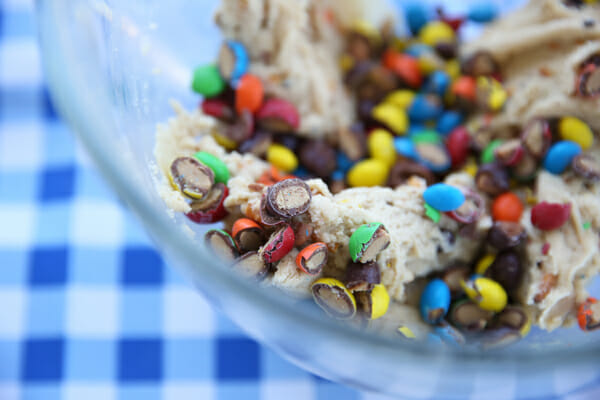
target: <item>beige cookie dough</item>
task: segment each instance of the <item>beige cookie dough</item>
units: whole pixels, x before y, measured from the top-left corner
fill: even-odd
[[[382,281],[394,300],[404,301],[405,285],[415,279],[442,269],[454,260],[470,261],[479,248],[481,238],[491,225],[491,218],[487,215],[479,221],[473,236],[464,237],[459,235],[457,223],[444,216],[438,225],[425,216],[422,194],[426,187],[424,180],[415,178],[395,189],[379,187],[347,189],[333,196],[321,178],[306,181],[313,194],[310,209],[301,219],[314,228],[313,240],[326,242],[331,252],[329,261],[323,273],[328,276],[342,278],[349,259],[348,242],[351,235],[360,225],[372,222],[383,222],[391,235],[391,244],[377,259],[382,269]],[[244,216],[260,221],[260,201],[267,188],[255,183],[260,176],[269,167],[267,163],[253,156],[224,151],[210,135],[215,124],[198,110],[188,113],[176,105],[177,117],[158,129],[155,151],[159,169],[165,175],[171,161],[178,156],[191,155],[198,151],[205,151],[221,158],[228,167],[232,176],[228,183],[229,195],[225,201],[225,206],[232,216],[227,221]],[[315,278],[296,270],[294,254],[290,254],[277,264],[275,274],[267,278],[266,283],[285,288],[300,296],[310,296],[310,285]],[[171,209],[186,212],[190,207],[183,197],[169,185],[163,176],[164,183],[160,185],[161,194]],[[471,177],[465,174],[453,174],[446,179],[449,183],[467,188],[473,185]]]
[[[577,304],[583,301],[588,295],[586,288],[592,278],[596,277],[600,271],[600,235],[600,184],[586,184],[581,180],[567,173],[563,176],[556,176],[546,172],[541,172],[537,180],[535,193],[537,200],[558,203],[570,203],[572,207],[571,217],[561,229],[544,232],[532,226],[530,220],[530,207],[524,212],[521,223],[526,227],[529,240],[526,248],[527,264],[525,281],[519,294],[520,303],[530,306],[537,317],[538,324],[541,328],[551,330],[571,321]],[[550,246],[547,255],[542,255],[542,248],[546,243]],[[584,223],[590,223],[590,227],[584,230]],[[600,152],[600,148],[595,149]]]
[[[344,87],[338,61],[344,47],[343,38],[339,30],[358,20],[364,19],[365,15],[375,24],[381,23],[384,18],[392,16],[391,8],[386,6],[387,2],[382,0],[367,1],[361,0],[330,1],[288,0],[223,0],[215,18],[225,38],[238,40],[247,46],[251,59],[250,72],[259,76],[264,83],[266,94],[284,98],[292,102],[298,109],[301,119],[299,134],[308,137],[321,137],[335,134],[339,129],[349,126],[354,117],[354,100]]]
[[[426,187],[424,180],[414,178],[394,189],[381,187],[347,189],[333,196],[322,179],[307,180],[313,196],[308,212],[298,219],[314,228],[311,241],[324,241],[329,247],[329,260],[321,275],[342,279],[349,259],[348,240],[355,229],[364,223],[383,222],[390,233],[392,244],[378,256],[384,284],[395,301],[382,319],[371,324],[373,329],[395,332],[400,325],[414,326],[417,331],[426,331],[418,316],[416,290],[425,277],[457,260],[472,262],[485,244],[485,234],[493,222],[487,212],[470,232],[461,232],[458,224],[444,215],[437,225],[425,216],[422,194]],[[482,48],[491,51],[500,63],[510,96],[503,110],[491,120],[488,138],[516,136],[530,118],[572,115],[583,119],[596,130],[600,129],[599,100],[583,100],[573,96],[576,71],[582,61],[600,50],[600,8],[585,12],[565,7],[559,0],[537,0],[492,25],[480,38],[468,45],[465,55]],[[307,1],[289,2],[282,0],[240,2],[225,0],[216,18],[226,37],[241,40],[247,45],[252,57],[252,71],[267,82],[267,91],[298,104],[302,120],[301,134],[313,137],[332,134],[353,120],[352,99],[345,93],[335,55],[341,52],[339,32],[316,18],[308,8],[329,5]],[[535,182],[534,194],[539,201],[572,203],[572,217],[562,228],[548,232],[538,230],[530,224],[531,205],[527,206],[521,221],[529,236],[525,251],[525,277],[516,299],[528,308],[540,327],[551,331],[573,320],[576,304],[587,296],[586,286],[600,271],[600,183],[585,182],[569,172],[558,177],[541,171]],[[189,212],[189,204],[165,179],[171,160],[203,150],[223,159],[232,176],[225,205],[230,214],[225,223],[228,228],[237,217],[244,216],[260,221],[260,201],[267,188],[255,182],[269,167],[267,163],[251,155],[225,151],[212,137],[218,127],[216,121],[197,110],[188,113],[175,103],[175,117],[157,129],[155,153],[158,172],[157,188],[170,211]],[[309,276],[295,267],[296,248],[278,263],[262,284],[277,287],[300,298],[310,296],[310,285],[319,276]],[[446,182],[455,186],[474,189],[473,177],[463,173],[448,175]],[[361,1],[348,2],[347,16],[337,9],[340,20],[351,20]],[[583,28],[583,20],[592,18],[597,22],[590,28]],[[550,247],[548,254],[542,255],[542,247],[547,243]],[[600,154],[597,136],[594,154]],[[585,222],[591,223],[588,229],[582,228]]]
[[[593,100],[580,98],[574,96],[577,73],[582,62],[592,55],[600,53],[600,4],[590,5],[583,8],[566,7],[561,0],[533,0],[523,7],[491,24],[480,37],[465,45],[461,56],[466,57],[478,50],[485,50],[491,53],[499,63],[509,99],[504,108],[491,122],[491,130],[500,135],[510,132],[511,127],[520,127],[534,117],[559,117],[567,115],[578,117],[591,125],[596,131],[600,130],[600,119],[597,114],[600,107],[600,99]]]

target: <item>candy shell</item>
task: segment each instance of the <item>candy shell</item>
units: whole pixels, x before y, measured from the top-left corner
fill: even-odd
[[[438,183],[428,187],[424,192],[423,195],[425,202],[437,210],[443,212],[453,211],[459,208],[465,201],[465,197],[461,190],[453,186],[443,183]]]
[[[455,33],[453,29],[447,24],[443,22],[439,21],[433,21],[428,23],[423,27],[419,33],[419,37],[422,43],[431,46],[435,45],[442,42],[453,42],[455,39]]]
[[[232,235],[239,249],[243,252],[258,250],[264,242],[264,231],[260,225],[251,219],[245,218],[241,218],[236,220],[232,227]]]
[[[384,185],[387,180],[390,167],[381,161],[376,159],[366,159],[355,164],[348,172],[347,179],[349,186],[354,187],[361,187],[380,186]]]
[[[404,5],[404,13],[409,30],[411,31],[413,35],[417,35],[423,26],[427,24],[430,19],[430,12],[427,8],[424,3],[418,2],[411,2]]]
[[[486,146],[482,152],[480,160],[482,164],[484,164],[491,163],[495,161],[495,151],[501,144],[502,146],[503,141],[499,139],[494,139],[496,140],[493,140]]]
[[[300,124],[300,116],[295,106],[290,102],[286,100],[277,98],[268,98],[262,105],[256,114],[257,121],[260,126],[270,132],[288,132],[297,130]]]
[[[443,109],[441,101],[438,96],[429,94],[430,95],[418,94],[413,100],[408,110],[408,115],[410,119],[419,122],[436,119],[441,115]]]
[[[229,40],[222,45],[219,55],[219,69],[221,76],[235,86],[237,82],[248,70],[250,62],[248,54],[244,45],[240,42]]]
[[[387,127],[396,134],[400,135],[406,133],[409,123],[405,110],[389,103],[381,103],[373,108],[372,113],[373,120],[374,119]]]
[[[438,324],[444,317],[447,313],[450,305],[451,297],[450,290],[447,284],[440,279],[437,278],[430,281],[422,292],[420,299],[420,312],[424,321],[431,324]]]
[[[473,3],[469,7],[467,15],[469,20],[479,23],[487,23],[493,21],[498,15],[498,9],[493,2],[488,0],[489,1],[481,1]]]
[[[434,334],[440,337],[444,343],[453,346],[461,346],[465,344],[466,340],[463,334],[457,329],[453,326],[447,323],[443,323],[442,325],[433,327]]]
[[[441,144],[443,141],[442,137],[435,131],[430,129],[424,129],[419,132],[414,134],[410,137],[412,141],[416,144],[422,143],[426,143]]]
[[[220,98],[204,98],[201,104],[201,109],[204,114],[209,115],[220,120],[230,123],[233,123],[235,120],[235,113],[233,107],[229,105],[226,101]]]
[[[404,108],[404,109],[408,108],[414,99],[416,95],[414,91],[405,89],[400,89],[393,92],[386,96],[383,102],[386,103],[390,103],[400,108]]]
[[[192,89],[195,92],[206,97],[214,97],[221,93],[225,88],[225,83],[222,78],[216,65],[204,65],[196,68],[193,72]]]
[[[268,148],[266,158],[268,162],[276,167],[280,170],[288,173],[294,171],[298,166],[298,160],[295,154],[291,150],[284,146],[279,144],[271,144]]]
[[[460,282],[463,289],[469,298],[477,303],[482,309],[497,312],[502,311],[507,303],[507,294],[503,287],[498,283],[489,278],[481,277],[474,277],[466,282]]]
[[[251,113],[256,112],[262,105],[264,97],[264,90],[262,82],[256,75],[246,74],[241,77],[235,91],[235,107],[239,114],[240,113],[245,110],[249,111]]]
[[[425,215],[431,219],[434,223],[438,223],[441,219],[441,215],[440,211],[437,210],[429,205],[430,204],[425,203],[424,208],[425,206]]]
[[[389,132],[383,129],[376,129],[370,133],[367,140],[369,152],[372,158],[379,160],[390,166],[396,161],[396,153],[394,145],[394,136]]]
[[[440,134],[445,135],[449,134],[462,123],[463,119],[463,115],[456,111],[450,110],[444,112],[440,117],[437,122],[436,129]]]
[[[404,50],[404,53],[413,57],[417,58],[424,54],[429,53],[433,51],[431,47],[422,43],[415,43],[413,44],[412,44]]]
[[[320,278],[312,284],[311,289],[315,302],[330,316],[337,319],[350,319],[355,315],[357,307],[355,299],[353,295],[344,285],[341,281],[333,278]]]
[[[209,153],[200,151],[194,154],[194,158],[209,167],[214,173],[214,178],[216,183],[220,182],[227,185],[230,175],[229,170],[223,161],[217,157]]]
[[[376,284],[371,291],[362,291],[354,293],[357,302],[361,311],[365,313],[369,319],[374,320],[380,318],[387,312],[390,302],[390,298],[386,288],[383,284]]]
[[[322,269],[327,262],[328,256],[328,250],[326,244],[321,242],[317,242],[309,245],[299,252],[296,258],[296,264],[299,269],[310,275],[317,275]]]
[[[336,153],[336,162],[338,170],[344,172],[342,173],[346,173],[354,164],[354,162],[344,153],[340,151]]]
[[[600,304],[597,299],[592,297],[588,297],[578,308],[577,317],[579,326],[582,330],[587,331],[591,331],[600,328]]]
[[[379,253],[388,247],[390,243],[390,238],[385,226],[381,223],[376,222],[362,225],[356,229],[349,239],[349,250],[352,261],[364,263],[374,261]]]
[[[448,137],[446,141],[446,145],[451,158],[453,168],[459,167],[464,164],[469,154],[469,150],[471,141],[471,137],[465,127],[459,126],[452,131]]]
[[[486,254],[486,255],[480,258],[475,267],[475,273],[479,275],[484,275],[489,267],[493,264],[494,261],[496,256],[493,254]]]
[[[543,161],[543,165],[546,170],[554,174],[560,174],[566,170],[570,165],[574,157],[582,152],[581,146],[573,141],[561,141],[554,144],[548,151]]]
[[[295,242],[294,232],[290,225],[286,224],[273,233],[265,245],[260,248],[259,253],[265,263],[273,263],[279,261],[293,249]]]
[[[410,138],[402,137],[395,137],[394,140],[394,146],[397,153],[405,157],[413,159],[417,158],[418,154],[416,152],[415,147],[413,142]]]
[[[215,183],[209,193],[198,201],[193,201],[191,204],[191,211],[185,214],[191,221],[198,223],[214,223],[220,221],[227,216],[228,213],[224,206],[224,202],[228,195],[229,191],[226,185],[222,183]]]
[[[422,74],[420,69],[418,60],[409,55],[397,52],[393,50],[388,50],[384,53],[383,60],[383,65],[397,76],[398,76],[403,83],[413,88],[417,88],[421,86],[422,82]]]
[[[530,216],[532,224],[537,228],[545,231],[557,229],[564,225],[571,215],[571,203],[551,203],[543,201],[535,205],[531,210],[531,216]]]
[[[583,150],[587,150],[592,146],[594,139],[593,132],[587,124],[579,119],[574,117],[562,117],[558,124],[558,131],[562,139],[572,141],[580,145]]]
[[[422,88],[423,92],[432,93],[442,97],[444,96],[450,84],[450,79],[447,73],[441,70],[437,70],[430,74]]]

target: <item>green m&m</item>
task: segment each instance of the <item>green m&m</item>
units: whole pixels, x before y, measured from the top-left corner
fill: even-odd
[[[198,66],[193,72],[192,85],[193,91],[206,97],[214,97],[221,93],[225,88],[225,84],[216,65],[209,65]]]
[[[194,158],[210,168],[214,173],[215,179],[215,183],[220,183],[227,184],[230,177],[230,174],[228,169],[224,162],[217,157],[209,153],[200,151],[194,154]]]
[[[351,235],[349,242],[349,249],[351,257],[354,262],[366,263],[375,260],[378,254],[390,245],[390,237],[388,232],[382,223],[376,222],[362,225]]]

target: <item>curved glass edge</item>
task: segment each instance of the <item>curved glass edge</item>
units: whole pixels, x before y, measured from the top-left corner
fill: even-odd
[[[193,270],[194,260],[207,260],[215,264],[220,263],[201,246],[194,245],[187,236],[173,225],[165,213],[159,211],[141,194],[130,189],[135,184],[120,169],[119,154],[114,154],[109,146],[102,139],[102,133],[112,128],[107,120],[95,112],[96,107],[77,94],[81,83],[90,81],[79,74],[70,61],[76,60],[78,55],[66,32],[60,29],[61,18],[60,9],[69,6],[63,1],[37,0],[36,6],[44,69],[49,82],[50,92],[61,114],[74,130],[107,181],[135,213],[146,228],[168,249],[167,254],[178,254],[176,265],[185,267],[183,272],[205,291],[212,292],[202,281],[210,281],[215,288],[228,288],[234,296],[247,299],[256,308],[270,315],[274,315],[286,324],[331,335],[337,342],[349,347],[360,346],[366,353],[400,361],[413,361],[420,365],[437,364],[451,361],[454,370],[493,360],[489,368],[500,369],[516,360],[521,365],[542,370],[551,367],[549,360],[560,359],[562,363],[587,363],[596,359],[600,350],[599,344],[595,343],[593,347],[554,350],[533,358],[528,354],[493,352],[480,354],[466,353],[451,348],[442,351],[438,348],[409,344],[404,344],[382,336],[376,336],[363,331],[353,330],[303,309],[296,308],[292,302],[280,298],[271,290],[258,290],[256,286],[225,269],[200,267],[204,279],[198,280],[198,271]],[[293,351],[275,343],[265,343],[280,350],[298,360],[302,357],[294,357]],[[260,338],[264,335],[258,330],[250,329],[250,335]],[[98,97],[95,103],[104,99]]]

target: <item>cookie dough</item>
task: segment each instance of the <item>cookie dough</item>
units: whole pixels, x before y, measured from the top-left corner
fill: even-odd
[[[249,51],[251,60],[250,72],[258,76],[264,82],[266,94],[283,98],[293,103],[298,109],[301,119],[299,134],[308,137],[333,136],[339,129],[349,126],[353,121],[355,103],[344,87],[339,66],[339,58],[345,45],[339,29],[367,16],[376,24],[393,14],[385,1],[379,0],[368,2],[357,0],[336,1],[240,0],[223,0],[215,18],[225,38],[240,41]]]
[[[382,281],[394,301],[388,315],[372,326],[375,330],[402,323],[422,325],[414,308],[414,287],[421,279],[457,261],[472,262],[485,245],[485,234],[493,222],[487,211],[469,232],[443,214],[439,223],[433,223],[424,213],[423,192],[427,186],[424,180],[413,176],[407,183],[392,189],[382,187],[346,189],[334,195],[320,178],[306,181],[312,193],[310,209],[298,219],[314,228],[311,240],[325,242],[330,250],[328,263],[319,276],[304,275],[295,265],[296,249],[283,258],[263,284],[279,287],[298,297],[310,296],[310,284],[320,276],[342,278],[349,259],[348,241],[355,228],[374,221],[384,222],[392,243],[377,258],[382,274]],[[488,50],[499,63],[509,97],[502,111],[493,117],[475,117],[469,124],[485,124],[485,139],[518,137],[524,125],[532,118],[574,116],[586,121],[596,131],[600,130],[599,100],[581,99],[573,95],[576,74],[582,62],[600,51],[600,7],[589,8],[585,11],[567,7],[560,0],[537,0],[494,23],[477,39],[465,47],[463,57],[479,50]],[[333,6],[334,2],[267,0],[223,1],[216,19],[225,37],[243,41],[252,57],[251,71],[265,81],[267,93],[285,98],[296,105],[301,115],[300,135],[313,138],[334,135],[355,120],[353,99],[344,88],[337,58],[343,46],[338,27],[316,17],[313,7],[333,7],[339,21],[350,21],[360,14],[360,0],[349,2],[347,8]],[[572,203],[571,219],[559,229],[545,232],[533,227],[530,221],[531,205],[526,206],[521,221],[529,237],[525,249],[525,278],[516,296],[519,303],[526,306],[540,328],[551,330],[572,322],[576,305],[587,297],[586,286],[600,271],[600,183],[585,182],[570,172],[557,177],[541,170],[535,182],[533,195],[540,201]],[[267,188],[255,182],[270,168],[266,162],[252,155],[226,151],[211,137],[219,127],[216,121],[197,110],[189,112],[174,104],[176,117],[157,129],[155,153],[159,174],[158,189],[169,210],[188,213],[189,202],[164,179],[173,158],[204,151],[219,157],[227,165],[232,177],[228,182],[229,192],[225,205],[231,216],[224,223],[229,229],[233,220],[242,216],[260,221],[260,201]],[[446,182],[458,187],[474,189],[473,177],[465,173],[454,173],[446,177]],[[590,153],[600,154],[600,147],[597,143]]]

